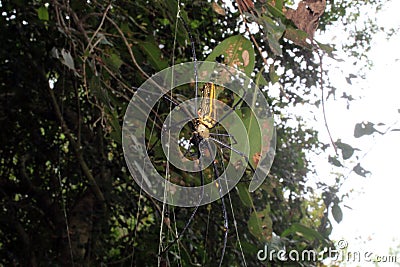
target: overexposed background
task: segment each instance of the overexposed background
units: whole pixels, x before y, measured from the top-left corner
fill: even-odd
[[[348,171],[343,173],[347,178],[341,190],[342,194],[350,192],[350,197],[345,199],[343,203],[352,209],[341,206],[344,214],[343,221],[339,224],[334,222],[332,238],[337,241],[342,239],[348,241],[348,251],[370,252],[380,256],[388,256],[391,249],[397,249],[397,263],[378,263],[378,266],[400,266],[400,211],[399,207],[400,199],[400,131],[388,131],[385,135],[375,134],[355,139],[353,135],[355,124],[364,121],[386,124],[381,126],[375,126],[379,131],[384,132],[390,127],[400,129],[400,87],[399,83],[400,73],[400,35],[397,34],[388,40],[385,33],[379,33],[374,36],[371,44],[372,48],[368,55],[374,66],[369,70],[365,70],[365,79],[358,78],[352,79],[352,85],[348,84],[341,72],[357,74],[360,66],[353,66],[354,60],[339,53],[343,62],[329,63],[330,78],[333,84],[352,95],[356,98],[347,109],[344,101],[339,100],[341,95],[337,95],[337,101],[329,100],[326,104],[327,119],[334,140],[339,139],[361,150],[356,152],[358,159],[354,156],[349,160]],[[375,14],[378,20],[378,26],[388,28],[400,28],[400,1],[392,1],[379,12]],[[346,37],[339,26],[319,35],[316,39],[328,43],[335,43],[339,45]],[[319,179],[328,181],[335,177],[328,163],[316,164]],[[329,138],[322,120],[322,115],[319,114],[316,128],[320,133],[321,140],[328,144]],[[371,173],[365,178],[357,175],[350,169],[358,163]],[[371,263],[363,262],[352,263],[344,261],[341,266],[375,266]],[[359,19],[367,19],[371,13]]]

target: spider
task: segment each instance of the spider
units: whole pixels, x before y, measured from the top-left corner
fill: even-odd
[[[242,98],[225,112],[224,109],[229,108],[217,100],[217,90],[221,90],[214,83],[210,82],[203,85],[201,92],[202,98],[197,113],[197,117],[190,122],[192,135],[189,141],[189,145],[182,156],[187,156],[190,152],[190,148],[195,148],[196,152],[192,153],[192,157],[196,160],[197,164],[201,166],[209,164],[212,171],[211,175],[214,181],[220,177],[220,171],[224,161],[224,155],[222,148],[230,150],[244,160],[254,174],[255,171],[251,164],[249,164],[249,159],[245,154],[231,145],[233,140],[233,145],[238,143],[233,135],[229,133],[220,133],[220,128],[213,132],[210,131],[217,128],[223,120],[227,119],[232,113],[242,102]],[[225,199],[219,183],[215,182],[216,187],[218,191],[218,195],[221,201],[223,218],[223,247],[221,253],[219,265],[222,264],[226,248],[229,229],[229,225]],[[198,204],[193,211],[189,219],[181,232],[162,250],[161,255],[169,250],[171,246],[175,244],[187,230],[193,219],[199,207]],[[210,158],[213,150],[211,143],[212,141],[220,147],[220,158],[211,159],[207,164],[205,161]],[[199,171],[200,179],[200,186],[204,185],[204,175],[202,170]],[[166,128],[181,125],[186,121],[185,120],[171,124]],[[231,138],[231,144],[221,141],[220,138]],[[218,118],[218,111],[225,113]],[[169,139],[168,142],[176,142],[178,141]],[[176,151],[171,151],[171,153],[180,154]],[[202,199],[204,196],[204,192],[202,192]]]
[[[123,141],[124,153],[128,167],[133,177],[142,189],[155,198],[165,203],[183,207],[195,207],[180,233],[173,231],[173,240],[163,246],[160,229],[159,260],[170,252],[170,248],[177,243],[189,228],[200,205],[210,203],[215,200],[221,200],[223,223],[223,246],[220,254],[219,265],[223,263],[229,231],[229,223],[224,195],[238,183],[233,176],[240,178],[247,168],[256,176],[256,171],[248,159],[249,139],[240,137],[248,134],[241,119],[233,119],[238,117],[237,108],[250,110],[251,103],[262,105],[266,98],[261,94],[245,94],[255,87],[246,87],[246,79],[228,73],[228,68],[218,66],[217,70],[203,69],[213,63],[207,62],[197,65],[193,39],[188,31],[193,53],[193,61],[183,73],[175,70],[179,67],[174,67],[154,75],[152,81],[146,81],[137,91],[128,106],[124,120],[123,133]],[[166,225],[170,228],[169,211],[165,212],[163,204],[162,216]],[[236,83],[241,89],[227,93],[225,89]],[[187,94],[193,94],[193,90],[196,98],[185,101]],[[198,87],[204,83],[201,93],[202,98],[198,99]],[[186,73],[194,69],[194,81]],[[184,193],[187,188],[198,190],[191,194]],[[253,113],[265,113],[265,109],[259,108]],[[167,154],[160,153],[160,134],[162,147]],[[179,168],[182,162],[192,169]],[[204,78],[205,70],[208,70],[209,79]],[[181,78],[185,81],[176,82],[176,78]],[[190,84],[194,85],[195,90],[189,88]],[[257,163],[252,156],[252,164]],[[177,135],[171,135],[174,130]],[[206,186],[209,191],[203,191]],[[204,183],[208,179],[209,183]]]

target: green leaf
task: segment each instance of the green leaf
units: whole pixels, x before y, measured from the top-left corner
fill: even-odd
[[[286,20],[285,14],[284,14],[282,10],[283,10],[283,1],[281,0],[275,0],[275,5],[270,2],[272,1],[268,1],[267,6],[266,6],[268,10],[273,17],[279,18],[282,20]]]
[[[265,209],[259,212],[253,212],[250,216],[250,218],[248,222],[248,226],[250,233],[260,241],[267,241],[271,239],[272,235],[272,220],[270,217],[270,208],[268,205]]]
[[[244,240],[242,242],[241,240],[241,245],[244,253],[251,255],[256,255],[259,250],[259,249],[260,248],[255,245]]]
[[[358,149],[353,147],[345,143],[342,143],[339,138],[339,140],[336,143],[335,141],[336,146],[341,150],[343,159],[346,160],[350,158],[354,153],[355,150],[360,150]]]
[[[101,83],[99,76],[94,75],[90,78],[89,82],[89,86],[90,92],[102,103],[106,105],[104,106],[109,106],[110,99],[109,98],[107,90],[104,89]]]
[[[285,31],[286,27],[280,20],[277,21],[267,16],[262,16],[261,21],[260,21],[266,31],[266,36],[265,34],[264,40],[268,42],[270,48],[275,55],[282,55],[282,50],[279,41],[283,35]]]
[[[49,16],[48,9],[45,7],[43,6],[37,9],[38,17],[40,20],[45,21],[49,21]]]
[[[139,42],[139,45],[144,53],[148,56],[149,63],[157,70],[161,70],[166,68],[168,67],[168,63],[163,57],[161,49],[155,44],[156,43],[145,41],[147,42]]]
[[[374,128],[374,124],[370,122],[363,122],[361,123],[357,123],[355,126],[354,133],[354,137],[358,138],[365,135],[370,135],[376,132],[383,134]]]
[[[368,171],[361,167],[360,163],[358,163],[353,169],[354,172],[359,175],[363,177],[367,177],[365,176],[370,173],[372,172]]]
[[[293,223],[292,226],[285,230],[281,235],[281,237],[285,237],[289,235],[293,235],[293,234],[304,237],[305,238],[310,241],[319,240],[325,243],[326,241],[324,237],[318,232],[313,229],[310,228],[299,223]]]
[[[282,11],[283,7],[283,0],[275,0],[275,8],[281,11]]]
[[[337,223],[340,223],[342,221],[343,215],[342,211],[340,207],[336,202],[332,207],[331,211],[333,216],[333,217]]]
[[[269,70],[269,76],[272,83],[274,84],[279,81],[280,76],[276,73],[275,68],[271,63]]]
[[[333,52],[337,50],[333,47],[329,45],[320,43],[321,42],[316,41],[316,42],[318,45],[318,47],[327,53],[329,57],[331,57],[333,59],[338,60],[335,56]]]
[[[262,70],[260,70],[257,74],[255,78],[255,83],[258,87],[263,86],[268,86],[268,82],[267,81],[263,75],[263,72],[264,68],[263,66]]]
[[[295,43],[295,44],[307,49],[312,49],[312,45],[308,43],[307,42],[308,35],[306,32],[299,29],[296,29],[292,27],[288,27],[285,32],[285,38]]]
[[[113,140],[119,144],[122,144],[122,128],[120,124],[118,112],[115,109],[113,110],[107,107],[104,109],[106,109],[108,116],[108,121],[110,124],[113,130],[110,134],[110,136]]]
[[[210,55],[204,61],[210,61],[215,62],[217,57],[224,56],[224,61],[222,63],[231,67],[237,68],[242,71],[249,77],[253,71],[255,64],[255,54],[254,49],[251,42],[247,39],[241,35],[237,35],[228,38],[224,40],[218,45],[214,48]]]
[[[256,168],[258,163],[259,157],[262,151],[261,142],[261,135],[260,126],[259,126],[256,118],[251,108],[247,107],[243,107],[245,108],[240,109],[241,115],[242,120],[246,128],[248,136],[252,136],[249,138],[249,142],[250,148],[249,159],[250,163],[254,169]]]
[[[119,74],[119,70],[123,62],[118,54],[113,53],[108,57],[104,57],[104,60],[109,68],[115,72],[118,72]]]
[[[252,207],[252,201],[250,193],[244,183],[239,183],[236,187],[238,191],[239,197],[243,204],[248,207]]]
[[[328,162],[333,165],[337,167],[343,167],[343,166],[339,160],[335,157],[333,157],[329,156],[328,158]]]

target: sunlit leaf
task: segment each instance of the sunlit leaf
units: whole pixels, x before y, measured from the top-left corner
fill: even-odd
[[[280,11],[282,11],[283,7],[283,0],[277,0],[273,1],[275,2],[275,8],[279,10]]]
[[[281,18],[279,19],[284,20],[286,19],[285,15],[282,10],[283,8],[283,1],[281,0],[276,0],[274,1],[268,1],[267,6],[266,6],[271,15],[276,18]]]
[[[255,54],[254,49],[251,42],[247,39],[241,35],[237,35],[228,38],[223,41],[217,46],[213,50],[210,55],[205,60],[215,62],[217,57],[223,56],[224,60],[223,64],[236,68],[242,71],[247,75],[250,76],[253,71],[255,64]]]
[[[49,20],[49,16],[48,9],[45,7],[43,6],[37,9],[38,17],[39,19],[43,21],[47,21]]]

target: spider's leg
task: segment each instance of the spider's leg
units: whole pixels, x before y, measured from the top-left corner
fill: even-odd
[[[223,214],[224,222],[224,242],[221,254],[220,263],[219,261],[219,266],[222,266],[223,258],[224,260],[224,255],[226,250],[228,233],[229,229],[229,223],[227,213],[224,196],[223,197],[221,186],[217,183],[216,183],[220,197],[222,205]],[[215,180],[218,179],[219,175],[218,169],[216,165],[215,161],[213,161],[212,164],[214,172],[214,178]]]
[[[199,202],[194,209],[189,219],[181,232],[177,235],[173,241],[169,243],[166,247],[160,254],[161,255],[162,255],[168,251],[171,247],[173,245],[177,242],[178,242],[181,237],[185,232],[188,228],[193,220],[196,213],[203,198],[204,194],[204,186],[203,188],[204,183],[204,179],[202,171],[200,171],[201,187],[202,188],[201,192],[201,196],[199,200]]]
[[[229,137],[233,139],[233,143],[234,145],[238,144],[237,140],[235,138],[232,134],[226,133],[209,133],[210,136],[218,136]]]
[[[235,105],[233,105],[231,109],[221,117],[217,123],[215,124],[213,128],[217,125],[233,112],[243,101],[243,100],[246,95],[246,90],[243,95]]]
[[[223,147],[231,150],[236,153],[240,156],[244,158],[246,162],[254,174],[255,172],[255,170],[250,163],[249,158],[242,152],[224,143],[217,139],[210,137],[208,138],[211,140],[212,140],[217,143]]]

